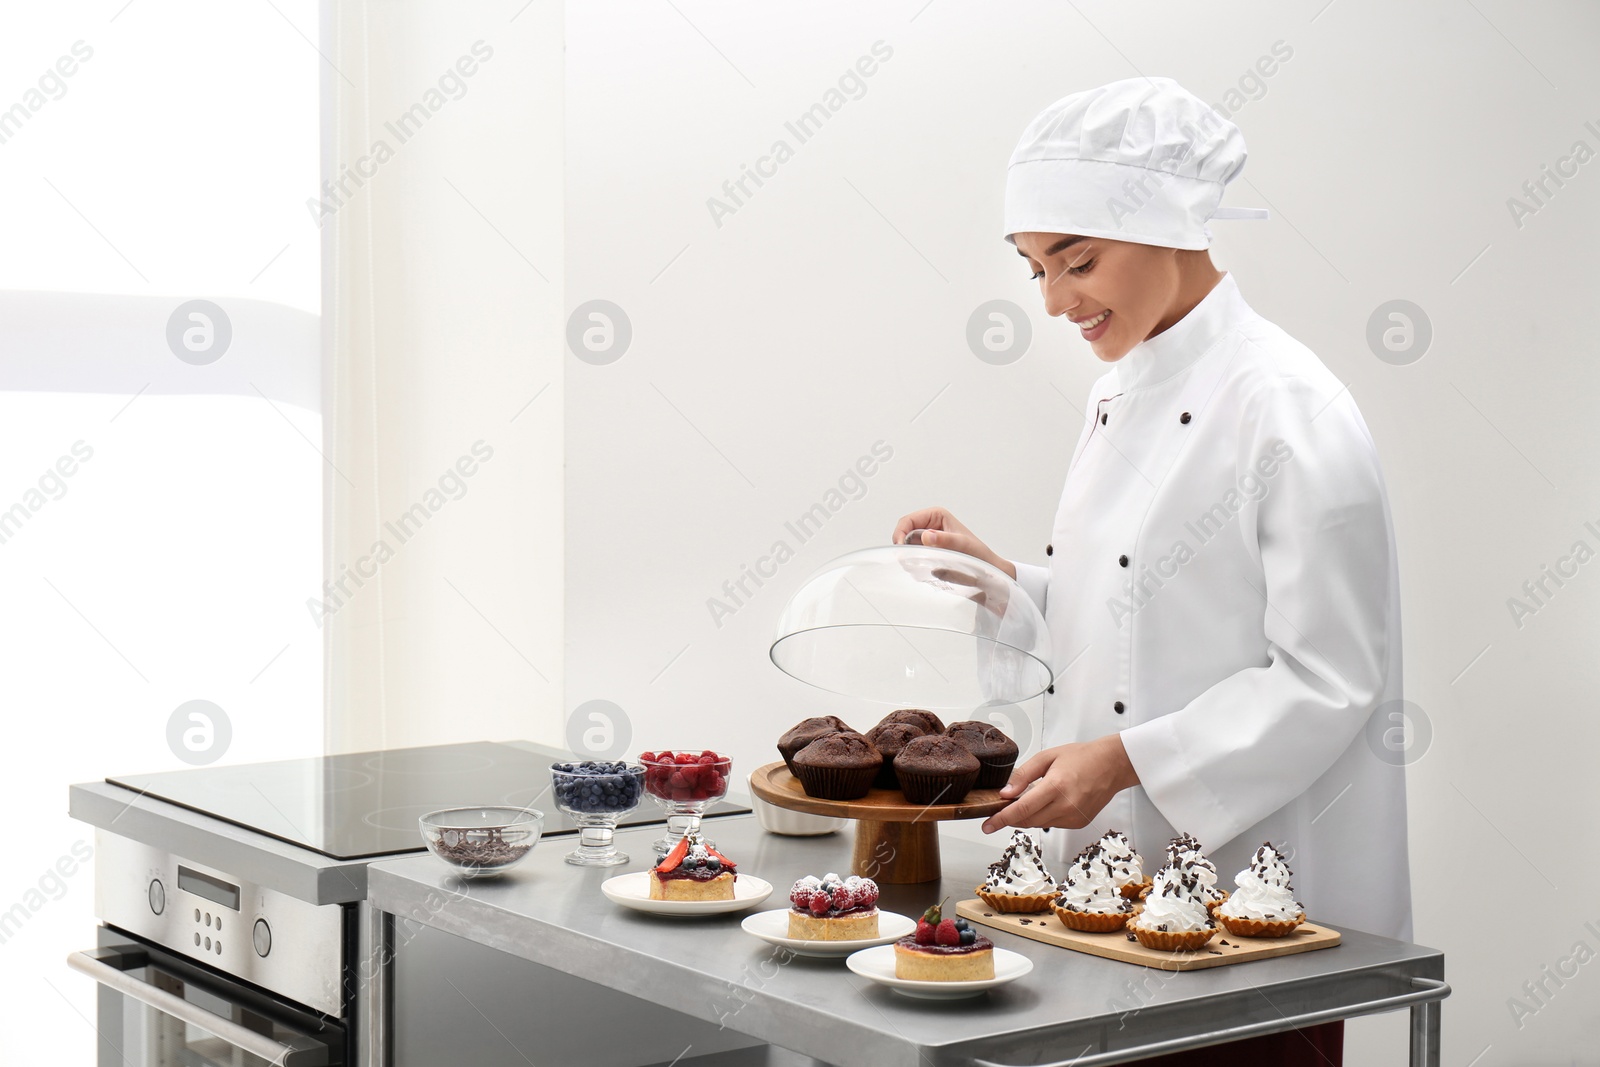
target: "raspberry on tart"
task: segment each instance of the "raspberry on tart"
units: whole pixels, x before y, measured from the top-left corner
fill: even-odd
[[[897,978],[928,981],[970,981],[994,978],[993,943],[975,930],[965,918],[943,918],[940,904],[926,910],[918,921],[916,932],[895,942],[895,972]]]

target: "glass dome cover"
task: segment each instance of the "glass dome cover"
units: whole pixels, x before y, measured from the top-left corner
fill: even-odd
[[[933,709],[970,709],[985,705],[1016,703],[1038,696],[1052,683],[1050,637],[1045,621],[1030,595],[1000,569],[965,553],[920,544],[878,546],[851,552],[824,565],[803,583],[781,613],[769,657],[779,669],[799,680],[828,691],[882,703]]]

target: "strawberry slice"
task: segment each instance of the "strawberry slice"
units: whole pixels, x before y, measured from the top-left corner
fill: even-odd
[[[679,840],[663,860],[656,866],[655,870],[665,872],[676,869],[681,863],[689,848],[688,838],[684,837]]]

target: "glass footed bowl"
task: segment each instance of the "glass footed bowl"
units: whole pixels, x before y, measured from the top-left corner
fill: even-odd
[[[698,832],[704,811],[726,796],[731,770],[731,758],[711,750],[663,750],[640,754],[639,761],[645,769],[644,788],[667,813],[667,833],[653,844],[657,856],[665,856],[688,832]]]
[[[499,806],[447,808],[426,814],[419,819],[419,828],[429,850],[466,878],[497,875],[517,865],[532,851],[542,835],[544,813],[535,809]]]
[[[553,794],[558,808],[579,826],[579,847],[565,857],[567,863],[580,866],[607,867],[628,863],[629,857],[614,846],[614,833],[620,819],[637,808],[643,795],[646,767],[624,762],[588,760],[553,764],[551,768]]]
[[[822,566],[800,586],[781,613],[769,654],[773,664],[794,678],[827,691],[897,706],[947,710],[1020,703],[1041,695],[1052,682],[1050,633],[1032,597],[1003,571],[966,553],[915,544],[878,546],[849,553]]]

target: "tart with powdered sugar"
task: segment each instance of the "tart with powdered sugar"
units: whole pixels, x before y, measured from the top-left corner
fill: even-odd
[[[830,872],[819,878],[811,874],[801,878],[791,887],[788,937],[795,939],[833,941],[869,939],[879,937],[878,885],[871,879],[852,875],[842,880],[837,873]]]

